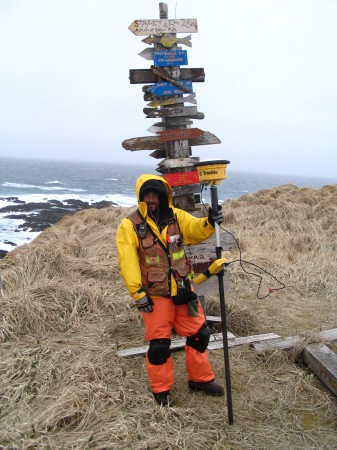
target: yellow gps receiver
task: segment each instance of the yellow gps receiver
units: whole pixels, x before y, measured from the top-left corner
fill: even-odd
[[[207,160],[196,163],[195,166],[198,172],[200,183],[204,185],[216,185],[221,184],[222,180],[226,179],[226,171],[227,165],[231,162],[227,160]]]

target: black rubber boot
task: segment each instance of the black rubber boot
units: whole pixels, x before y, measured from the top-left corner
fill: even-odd
[[[157,393],[153,393],[154,397],[156,401],[159,405],[164,406],[172,407],[173,405],[173,400],[171,396],[170,395],[170,391],[165,391],[163,392]]]
[[[213,380],[212,380],[208,382],[196,382],[189,380],[188,383],[190,389],[196,391],[202,391],[206,393],[207,395],[222,396],[224,395],[224,391],[223,387],[218,384]]]

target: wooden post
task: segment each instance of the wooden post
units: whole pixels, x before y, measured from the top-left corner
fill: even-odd
[[[194,193],[200,192],[200,185],[196,184],[194,188],[189,187],[188,190],[183,188],[179,193],[181,195],[176,195],[176,191],[173,191],[172,200],[174,206],[189,211],[193,211],[195,208],[195,200]],[[187,158],[193,155],[187,139],[178,139],[180,140],[170,141],[165,143],[166,158],[170,159]],[[183,117],[164,117],[162,121],[164,125],[165,129],[171,129],[186,128],[185,121],[187,120]],[[180,80],[180,66],[175,66],[173,67],[167,67],[163,69],[173,80]],[[159,168],[162,173],[173,173],[190,171],[191,167],[168,168],[163,171],[162,167]],[[160,18],[168,19],[168,5],[164,3],[159,3],[160,14]],[[160,44],[155,44],[155,48],[159,50],[163,49],[165,47]],[[176,33],[168,34],[168,37],[176,38]],[[182,98],[183,94],[179,94],[172,96],[175,98]],[[177,44],[174,44],[171,48],[176,51],[177,48]],[[179,106],[178,102],[175,106]],[[165,109],[164,105],[161,109]]]
[[[196,199],[200,198],[200,182],[191,181],[193,177],[194,163],[200,161],[197,157],[192,158],[191,146],[216,144],[221,142],[217,137],[208,132],[201,130],[198,136],[193,136],[193,132],[184,133],[193,123],[192,119],[204,119],[204,114],[198,111],[196,106],[184,106],[185,101],[196,104],[195,96],[192,83],[205,81],[204,69],[188,69],[179,67],[188,64],[187,52],[176,45],[180,43],[187,46],[191,46],[191,34],[183,38],[178,38],[176,33],[196,33],[198,28],[196,19],[168,19],[168,4],[161,2],[159,6],[159,19],[143,20],[134,20],[128,28],[136,35],[143,35],[150,34],[142,41],[149,45],[153,44],[153,48],[143,50],[139,55],[148,60],[154,60],[149,70],[130,70],[130,83],[134,84],[143,83],[155,83],[151,86],[143,86],[144,100],[151,102],[150,107],[142,109],[147,118],[158,118],[162,120],[152,126],[151,130],[157,126],[159,131],[172,132],[170,136],[161,137],[154,130],[155,137],[146,136],[124,140],[122,146],[127,150],[133,151],[140,150],[155,150],[150,156],[165,159],[158,164],[157,171],[165,175],[187,173],[185,179],[191,182],[176,186],[172,190],[172,201],[175,206],[188,211],[196,211]]]

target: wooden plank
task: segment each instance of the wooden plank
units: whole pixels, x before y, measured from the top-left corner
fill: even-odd
[[[167,141],[185,139],[197,138],[203,134],[203,131],[198,128],[181,128],[179,129],[167,130],[163,131],[159,131],[156,133],[160,134],[160,142]]]
[[[222,143],[221,142],[221,140],[213,134],[207,131],[204,131],[202,135],[196,138],[190,139],[188,140],[190,146],[211,145],[218,144]]]
[[[158,150],[165,151],[165,142],[161,142],[157,136],[146,136],[144,137],[139,137],[127,139],[122,142],[122,147],[126,150],[132,151],[151,150]],[[220,140],[215,136],[208,132],[204,132],[202,136],[192,139],[188,139],[188,144],[191,146],[207,145],[216,144],[220,143]]]
[[[156,159],[162,159],[166,158],[166,150],[162,149],[164,150],[156,150],[149,154],[151,155],[148,155]]]
[[[191,19],[147,19],[135,20],[130,24],[128,28],[131,32],[137,36],[152,34],[153,35],[160,36],[165,33],[197,33],[198,29],[197,18],[193,18]]]
[[[129,74],[130,84],[146,84],[155,83],[159,81],[158,77],[152,70],[148,69],[130,69]],[[205,73],[203,68],[180,68],[180,80],[189,80],[193,82],[205,82]]]
[[[145,355],[148,349],[148,345],[145,346],[137,347],[119,351],[119,352],[116,353],[120,356],[126,357],[131,356],[141,356]],[[186,343],[186,339],[184,338],[182,339],[174,339],[171,341],[171,345],[170,347],[171,351],[180,350],[178,349],[183,349]],[[217,333],[210,336],[210,342],[217,341],[222,338],[222,334],[221,333]],[[235,337],[232,333],[228,332],[227,337],[229,341],[235,338]],[[206,315],[206,319],[207,321],[207,317]]]
[[[171,169],[185,168],[190,167],[194,167],[195,165],[200,159],[199,157],[189,157],[185,158],[173,158],[171,159],[167,158],[159,163],[158,166],[162,168]]]
[[[302,352],[302,356],[305,363],[311,370],[327,387],[337,398],[337,355],[330,350],[327,346],[319,343],[320,344],[311,344],[306,346]]]
[[[152,35],[154,36],[148,36],[141,41],[149,45],[154,44],[160,44],[164,46],[164,47],[171,48],[173,45],[178,44],[182,44],[187,46],[192,47],[191,39],[191,35],[181,38],[176,37],[169,34],[169,35],[158,36]]]
[[[283,350],[290,350],[305,341],[305,337],[299,335],[297,336],[282,338],[282,337],[276,340],[268,341],[261,343],[252,344],[252,348],[258,353],[262,353],[266,351]],[[327,341],[332,341],[337,340],[337,328],[334,329],[318,332],[317,335],[319,339],[323,339]]]
[[[228,344],[229,348],[242,345],[256,341],[260,341],[264,339],[269,339],[272,337],[277,337],[279,336],[271,333],[267,334],[249,336],[240,338],[235,337],[232,333],[228,332],[227,334]],[[145,356],[149,346],[142,346],[118,351],[117,353],[119,357],[124,357]],[[218,333],[211,335],[209,344],[208,345],[208,349],[211,350],[221,349],[223,345],[222,340],[222,333]],[[184,348],[187,339],[177,339],[171,341],[171,350],[174,351],[179,350]]]
[[[198,111],[196,106],[169,106],[164,109],[156,110],[158,109],[145,107],[143,110],[144,114],[146,114],[147,118],[170,117],[189,117],[197,115]]]

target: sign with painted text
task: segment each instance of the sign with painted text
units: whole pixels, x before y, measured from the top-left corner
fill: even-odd
[[[159,131],[156,133],[160,135],[160,137],[159,141],[168,141],[186,139],[192,139],[201,136],[204,132],[198,128],[182,128],[180,129],[176,129],[163,131]]]
[[[171,51],[153,51],[153,55],[154,65],[161,67],[188,65],[187,54],[187,50],[173,50]]]
[[[182,90],[178,87],[168,82],[160,82],[156,83],[147,89],[150,93],[156,96],[162,96],[171,95],[184,94],[184,91]],[[187,89],[191,92],[193,92],[192,81],[190,80],[181,80],[180,83]]]
[[[177,186],[193,184],[197,184],[200,182],[199,179],[198,171],[194,170],[196,171],[182,172],[167,174],[166,173],[163,177],[169,184],[171,186]]]
[[[134,20],[128,28],[131,32],[138,36],[151,34],[153,35],[160,36],[164,33],[197,33],[198,31],[197,19],[150,19],[146,20]]]

